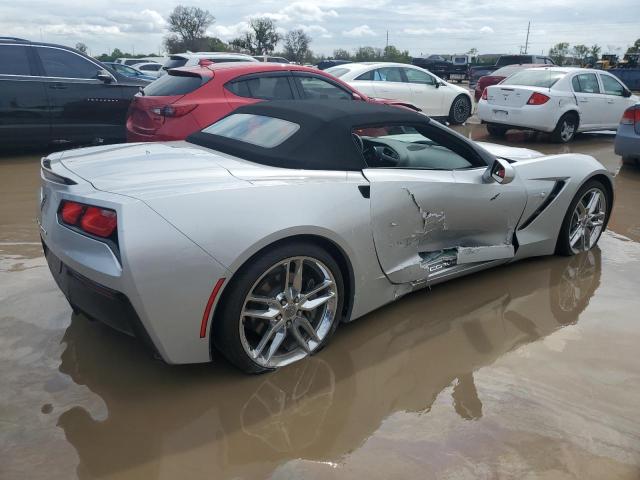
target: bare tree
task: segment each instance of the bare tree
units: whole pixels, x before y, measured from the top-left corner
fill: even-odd
[[[309,45],[312,40],[310,36],[305,33],[302,29],[295,29],[297,30],[292,30],[287,33],[284,38],[284,51],[287,58],[298,63],[303,63],[309,49]]]
[[[199,40],[205,37],[206,29],[215,22],[215,18],[209,11],[196,7],[186,7],[182,5],[177,5],[167,19],[169,32],[176,34],[165,39],[165,43],[180,41],[186,49],[194,49]]]
[[[87,45],[82,42],[78,42],[75,46],[75,49],[83,53],[87,53],[88,48]]]
[[[277,44],[281,40],[281,36],[276,30],[275,23],[270,19],[266,17],[257,17],[250,20],[250,31],[235,39],[230,42],[231,45],[241,50],[245,50],[254,55],[259,55],[268,54],[273,52]]]

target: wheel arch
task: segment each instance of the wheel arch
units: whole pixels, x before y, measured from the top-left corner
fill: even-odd
[[[321,247],[331,255],[339,266],[344,282],[344,298],[341,322],[349,318],[354,305],[355,283],[355,277],[353,265],[348,254],[340,244],[324,235],[316,233],[300,233],[276,239],[256,249],[235,268],[232,275],[226,279],[225,286],[210,316],[209,341],[212,358],[215,347],[213,342],[214,328],[216,316],[221,311],[221,307],[232,290],[236,280],[242,273],[243,269],[257,257],[267,250],[290,243],[301,242],[312,244]]]
[[[556,121],[556,125],[557,125],[561,118],[566,115],[568,114],[572,114],[576,116],[578,124],[577,123],[576,129],[576,133],[579,128],[581,123],[581,116],[579,111],[576,107],[575,105],[570,105],[566,110],[562,111],[561,112]]]

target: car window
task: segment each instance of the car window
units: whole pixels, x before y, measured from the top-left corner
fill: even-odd
[[[30,75],[31,73],[28,56],[27,47],[16,45],[2,45],[0,48],[0,74],[17,75]]]
[[[388,126],[357,128],[351,132],[362,141],[362,153],[367,164],[371,168],[395,168],[441,170],[451,170],[469,168],[475,165],[458,153],[443,145],[429,135],[424,130],[411,126],[394,125]],[[436,129],[432,133],[437,133]]]
[[[328,69],[327,68],[326,72],[339,78],[350,71],[348,68],[336,67],[332,67]]]
[[[606,75],[601,74],[600,77],[602,81],[605,94],[619,96],[623,96],[625,91],[624,86],[614,78],[612,76]]]
[[[416,69],[404,68],[404,73],[409,83],[422,84],[427,84],[432,85],[435,83],[432,76],[426,73]]]
[[[151,65],[144,65],[139,67],[140,70],[152,71],[156,71],[160,69],[162,65],[158,64],[153,64]]]
[[[592,73],[587,73],[585,74],[580,74],[573,77],[572,81],[572,85],[575,92],[580,93],[589,93],[596,94],[600,93],[600,90],[596,75]]]
[[[301,127],[298,124],[277,118],[251,114],[233,114],[224,118],[201,131],[204,133],[213,134],[267,148],[272,148],[278,146],[295,133]]]
[[[143,90],[144,96],[174,96],[187,94],[195,90],[210,80],[210,78],[202,78],[198,75],[174,75],[172,71],[149,84]]]
[[[397,82],[403,82],[402,69],[395,67],[388,67],[384,68],[381,68],[374,71],[374,81]]]
[[[353,94],[319,77],[311,76],[296,76],[304,95],[305,99],[323,99],[346,100],[353,100]]]
[[[144,61],[145,60],[135,59],[129,59],[124,61],[124,64],[130,66],[135,65],[139,63],[143,63]]]
[[[285,100],[294,98],[288,78],[285,76],[269,76],[265,75],[248,79],[231,81],[226,84],[226,88],[232,93],[240,97],[255,98],[269,100]]]
[[[530,69],[518,72],[509,77],[502,82],[502,85],[512,85],[533,86],[545,88],[550,88],[560,79],[566,75],[566,71],[553,71],[545,69]]]
[[[44,76],[52,77],[90,79],[96,78],[100,67],[84,58],[74,53],[62,49],[54,48],[37,47],[37,51],[42,63],[44,71]]]
[[[186,65],[188,59],[181,56],[171,56],[164,64],[162,68],[165,70],[182,67],[182,66]]]

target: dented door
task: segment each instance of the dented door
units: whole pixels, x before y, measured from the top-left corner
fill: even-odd
[[[484,168],[451,171],[388,169],[365,169],[364,174],[370,182],[370,194],[373,237],[381,267],[392,282],[401,283],[431,280],[479,264],[498,261],[507,261],[514,256],[513,237],[514,229],[525,207],[526,199],[524,187],[518,178],[509,184],[483,183]]]

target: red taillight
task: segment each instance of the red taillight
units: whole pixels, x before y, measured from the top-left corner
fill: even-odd
[[[189,113],[195,109],[198,105],[167,105],[160,107],[155,107],[151,109],[152,113],[166,117],[180,117],[185,115]]]
[[[116,212],[112,210],[95,207],[88,207],[81,220],[80,225],[81,229],[87,232],[100,237],[106,238],[112,235],[117,225],[117,219]]]
[[[632,125],[640,123],[640,107],[634,106],[627,109],[624,113],[619,124]]]
[[[483,100],[487,100],[488,97],[487,88],[484,88],[482,94],[481,99]]]
[[[117,228],[117,215],[114,210],[91,206],[71,201],[63,201],[60,212],[60,216],[63,222],[70,226],[77,227],[87,233],[104,238],[111,237]]]
[[[549,101],[550,97],[546,95],[536,92],[534,92],[530,97],[527,102],[528,105],[542,105]]]
[[[61,211],[61,216],[64,223],[71,225],[76,225],[82,214],[84,212],[85,206],[77,202],[65,201],[63,204]]]

